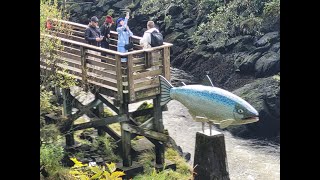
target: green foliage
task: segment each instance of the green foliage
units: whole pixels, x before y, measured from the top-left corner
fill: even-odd
[[[107,12],[107,15],[113,16],[113,15],[115,11],[113,9],[109,9]]]
[[[63,157],[64,153],[63,149],[60,145],[52,144],[45,144],[40,147],[40,167],[45,169],[50,175],[55,173],[62,169],[61,163],[60,162]]]
[[[153,171],[149,173],[145,174],[142,174],[135,177],[134,180],[190,180],[193,178],[188,176],[181,174],[170,169],[161,171],[162,172],[157,172],[154,168]]]
[[[259,35],[261,34],[260,30],[262,21],[261,14],[264,4],[264,0],[256,0],[248,1],[238,0],[234,0],[227,4],[219,7],[215,11],[208,15],[208,21],[201,23],[198,27],[196,32],[192,37],[196,45],[198,45],[203,41],[203,37],[205,37],[208,43],[215,41],[219,41],[224,42],[227,38],[234,37],[240,35],[248,35],[246,34],[255,35]]]
[[[153,104],[152,103],[144,102],[137,108],[137,110],[141,110],[151,108],[153,108]],[[153,116],[149,115],[145,115],[147,116],[140,116],[135,118],[136,121],[140,123],[143,123]]]
[[[42,87],[40,91],[40,138],[41,142],[47,143],[51,143],[56,142],[60,133],[58,129],[55,124],[51,124],[47,125],[45,123],[44,117],[42,116],[41,115],[44,114],[60,111],[61,109],[54,105],[53,106],[54,101],[53,96],[51,91],[47,91],[43,88]]]
[[[55,100],[51,91],[47,91],[43,86],[40,86],[40,114],[49,113],[54,112],[59,110],[59,108],[57,106],[53,105],[54,101]]]
[[[60,133],[60,132],[55,124],[44,125],[44,121],[42,117],[40,120],[41,125],[40,130],[40,138],[41,142],[46,143],[53,143],[57,141],[59,137]]]
[[[169,170],[165,170],[158,173],[157,173],[153,167],[154,166],[154,162],[155,156],[154,151],[149,150],[145,152],[138,156],[138,163],[141,163],[144,167],[144,174],[135,177],[134,179],[143,180],[163,180],[161,179],[168,180],[183,180],[192,179],[192,169],[190,165],[179,155],[179,153],[174,150],[170,148],[167,148],[165,152],[165,158],[177,164],[177,170],[175,171]]]
[[[266,3],[264,7],[264,10],[263,11],[265,15],[276,16],[280,16],[280,0],[271,0],[271,1]]]
[[[116,171],[116,165],[113,163],[108,164],[106,163],[107,168],[106,170],[105,166],[88,166],[87,164],[83,164],[75,158],[69,158],[75,163],[74,166],[70,169],[69,173],[74,177],[77,179],[82,180],[96,180],[94,179],[101,180],[120,180],[122,179],[121,176],[125,175],[124,172],[120,171]]]
[[[154,164],[151,162],[155,159],[155,155],[154,151],[150,150],[146,150],[145,152],[141,153],[138,157],[138,163],[142,164],[144,168],[144,172],[147,174],[152,172]]]
[[[51,69],[51,71],[46,71],[41,69],[40,73],[40,77],[41,85],[47,89],[53,86],[64,88],[70,87],[76,85],[75,79],[71,75],[67,73],[65,69],[57,66],[57,62],[56,60],[58,57],[56,50],[62,50],[63,48],[59,39],[56,39],[45,36],[46,35],[51,35],[55,36],[57,33],[62,32],[66,34],[70,34],[70,29],[67,25],[62,25],[61,22],[53,21],[55,20],[66,19],[68,15],[66,13],[65,18],[62,18],[62,13],[58,6],[57,0],[40,0],[40,34],[41,32],[40,41],[40,57],[43,62],[45,66]],[[55,31],[51,31],[47,28],[47,23],[55,27]]]
[[[188,8],[188,0],[177,0],[173,2],[170,0],[146,0],[141,2],[141,6],[139,10],[137,12],[141,14],[149,15],[155,19],[156,19],[162,16],[167,16],[167,14],[169,7],[173,4],[181,6],[185,9]]]
[[[107,156],[107,161],[112,162],[118,162],[120,159],[121,158],[116,155],[115,156],[113,149],[115,149],[117,146],[113,139],[109,138],[106,135],[105,137],[101,136],[96,138],[93,140],[92,146],[98,149],[99,147],[102,150],[105,156],[106,158]]]
[[[176,171],[181,174],[183,174],[187,176],[192,176],[192,169],[190,165],[186,162],[184,158],[180,156],[178,152],[171,148],[167,148],[169,149],[166,149],[165,156],[167,159],[177,164],[177,169]]]
[[[115,115],[110,109],[106,108],[104,108],[103,115],[103,117],[110,117]]]
[[[272,0],[268,2],[267,2],[264,7],[263,12],[263,21],[262,23],[264,28],[271,30],[278,30],[280,25],[280,0]]]

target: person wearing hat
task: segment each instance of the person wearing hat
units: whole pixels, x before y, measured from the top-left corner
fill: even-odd
[[[85,31],[85,40],[91,45],[97,46],[100,47],[101,45],[100,41],[101,42],[103,38],[101,35],[100,28],[99,30],[98,23],[98,18],[95,16],[94,15],[91,19],[89,24]]]
[[[100,28],[101,33],[103,36],[103,38],[101,42],[101,47],[108,49],[109,49],[110,33],[110,29],[113,23],[114,23],[112,17],[108,15],[107,14],[106,19],[104,23]],[[102,55],[105,56],[106,56],[106,53],[102,52]],[[101,61],[105,62],[104,60]]]
[[[117,51],[122,52],[128,52],[127,48],[126,50],[124,46],[129,44],[129,37],[133,36],[133,34],[129,28],[127,24],[129,18],[129,14],[128,11],[125,18],[119,18],[116,23],[117,23],[117,30],[118,34]],[[121,62],[127,62],[127,58],[121,58]]]

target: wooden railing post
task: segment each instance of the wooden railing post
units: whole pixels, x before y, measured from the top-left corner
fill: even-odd
[[[122,74],[121,61],[121,57],[118,55],[115,56],[116,62],[116,70],[117,86],[117,99],[120,103],[121,105],[123,102],[123,87]]]
[[[133,57],[132,55],[128,55],[128,59],[127,64],[128,62],[127,71],[128,69],[127,73],[128,79],[129,95],[129,99],[130,97],[129,102],[136,100],[135,99],[134,85],[133,76]]]
[[[85,90],[87,93],[88,89],[87,73],[86,55],[85,48],[82,46],[80,46],[81,61],[82,75],[82,80],[84,92]]]
[[[163,50],[163,62],[162,60],[163,68],[163,73],[164,77],[168,80],[170,80],[170,47],[166,46],[168,47],[164,47]]]
[[[146,52],[145,59],[146,57],[146,68],[150,68],[153,64],[152,53],[150,52]]]

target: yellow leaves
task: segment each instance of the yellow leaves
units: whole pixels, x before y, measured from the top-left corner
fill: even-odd
[[[109,171],[106,171],[106,170],[105,166],[88,166],[87,164],[83,164],[75,158],[69,158],[75,163],[74,165],[69,172],[71,175],[77,179],[82,180],[122,180],[122,178],[120,177],[125,175],[125,173],[120,171],[116,171],[116,164],[114,163],[109,163],[111,164],[106,163],[106,167],[107,166]]]
[[[116,166],[115,163],[109,163],[111,164],[106,163],[106,164],[108,168],[111,173],[115,171],[116,170]]]
[[[110,177],[112,178],[110,179],[118,179],[120,177],[125,175],[125,173],[121,171],[116,171],[112,173]]]
[[[75,163],[73,167],[80,167],[89,166],[86,164],[81,164],[83,163],[79,161],[75,158],[70,158],[70,160],[71,160]]]

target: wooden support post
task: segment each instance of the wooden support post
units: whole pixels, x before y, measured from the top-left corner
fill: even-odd
[[[69,131],[71,128],[73,124],[73,121],[69,118],[71,118],[72,110],[72,100],[70,92],[70,89],[62,89],[63,103],[63,116],[67,117],[66,129],[66,133],[68,134],[65,135],[66,141],[66,146],[73,146],[75,143],[74,139],[74,135],[72,131]]]
[[[170,48],[168,47],[164,47],[163,52],[163,62],[162,60],[163,68],[163,74],[165,78],[169,81],[170,81]]]
[[[80,46],[81,60],[82,76],[83,89],[87,92],[88,90],[87,72],[86,58],[86,54],[85,49],[83,46]]]
[[[57,101],[59,104],[63,103],[63,99],[60,91],[60,88],[56,86],[54,88],[55,95],[57,99]]]
[[[124,124],[127,122],[121,122],[121,134],[122,148],[122,152],[123,166],[128,167],[130,167],[132,164],[131,151],[131,133],[127,131],[124,130]],[[129,114],[128,99],[129,94],[124,94],[124,102],[120,107],[120,115],[124,114],[128,117],[126,118],[129,119]]]
[[[224,135],[221,133],[216,131],[212,131],[212,135],[208,135],[211,133],[207,130],[206,133],[198,132],[196,134],[196,140],[194,160],[194,165],[195,169],[194,180],[204,180],[202,179],[211,180],[230,180],[228,171],[227,160],[225,145]]]
[[[161,133],[163,133],[164,129],[162,117],[162,110],[160,104],[161,100],[161,96],[159,95],[158,94],[154,100],[153,98],[154,116],[154,127],[155,131],[157,131]],[[162,142],[158,142],[160,143],[155,146],[156,156],[156,168],[158,169],[162,169],[165,157],[164,159],[164,143]]]
[[[103,118],[104,110],[103,103],[99,104],[97,107],[97,111],[99,116],[97,117]],[[101,136],[105,136],[106,134],[106,133],[103,128],[98,127],[97,129],[98,131],[98,135]]]

